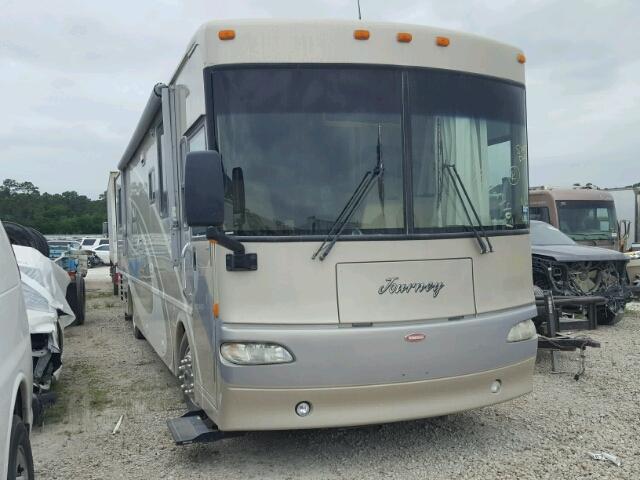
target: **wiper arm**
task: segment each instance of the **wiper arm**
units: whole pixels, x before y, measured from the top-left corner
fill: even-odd
[[[375,167],[371,170],[366,171],[357,187],[332,225],[321,245],[312,256],[312,260],[319,256],[320,261],[324,260],[330,252],[353,214],[370,190],[376,178],[380,177],[384,171],[381,152],[381,126],[379,123],[378,128],[377,151],[377,159]]]
[[[481,254],[483,254],[494,251],[491,243],[473,203],[463,182],[454,164],[445,164],[444,166],[448,172],[457,194],[462,204],[465,215],[480,247]],[[474,225],[464,200],[465,197],[482,233],[482,237],[475,225]],[[460,188],[464,194],[464,198],[460,190]]]

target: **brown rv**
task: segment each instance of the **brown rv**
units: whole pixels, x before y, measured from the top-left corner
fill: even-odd
[[[529,209],[530,219],[544,221],[554,226],[580,244],[595,246],[612,249],[618,249],[618,226],[614,201],[611,194],[603,190],[584,188],[564,188],[534,187],[529,190]]]

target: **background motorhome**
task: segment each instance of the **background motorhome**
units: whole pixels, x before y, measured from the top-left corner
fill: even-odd
[[[621,250],[625,252],[629,258],[627,269],[630,280],[635,287],[637,292],[640,290],[640,187],[629,187],[611,188],[606,190],[614,199],[618,221],[620,228],[620,236]]]
[[[531,220],[538,220],[551,224],[580,244],[595,246],[612,249],[618,249],[618,228],[615,205],[611,193],[596,189],[575,188],[534,187],[529,190],[529,212]]]
[[[532,292],[527,210],[528,167],[524,91],[524,57],[518,49],[472,35],[413,25],[351,21],[295,22],[242,20],[207,23],[197,31],[169,84],[156,85],[119,165],[120,195],[111,192],[110,223],[117,230],[118,268],[137,337],[146,338],[170,369],[181,377],[183,394],[222,430],[290,429],[377,423],[432,416],[505,401],[530,392],[537,342],[532,319],[537,313]]]

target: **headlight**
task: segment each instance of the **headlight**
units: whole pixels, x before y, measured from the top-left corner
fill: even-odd
[[[260,343],[234,343],[225,343],[221,345],[220,351],[223,358],[232,363],[240,365],[260,365],[269,364],[288,363],[293,362],[293,356],[287,349],[282,346],[276,344]]]
[[[534,338],[536,335],[536,329],[534,323],[530,320],[525,320],[513,326],[508,333],[507,342],[518,342],[528,340]]]
[[[640,257],[640,251],[632,251],[630,252],[626,252],[625,255],[630,259],[639,259]]]

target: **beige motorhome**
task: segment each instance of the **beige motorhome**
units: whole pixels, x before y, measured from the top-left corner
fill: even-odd
[[[529,190],[529,212],[531,220],[538,220],[546,222],[554,226],[577,242],[582,244],[618,250],[618,226],[614,201],[611,194],[603,190],[586,188],[569,188],[535,187]]]
[[[369,424],[421,418],[480,407],[512,399],[530,391],[537,347],[528,225],[528,171],[523,53],[518,49],[477,36],[424,26],[352,21],[224,21],[206,23],[195,34],[169,83],[156,85],[118,168],[115,201],[118,265],[137,337],[146,339],[181,382],[188,404],[200,413],[170,424],[179,443],[203,426],[182,427],[207,417],[218,431],[289,429]]]

